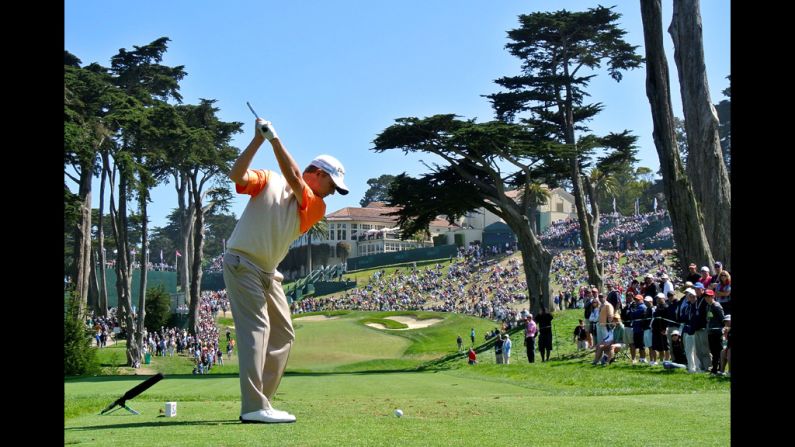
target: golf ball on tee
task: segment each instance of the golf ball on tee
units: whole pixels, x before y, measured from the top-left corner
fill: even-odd
[[[396,409],[394,412],[395,416],[397,417],[401,417],[403,415],[403,411],[400,409]]]

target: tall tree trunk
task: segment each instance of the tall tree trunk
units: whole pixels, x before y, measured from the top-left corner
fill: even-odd
[[[576,208],[581,231],[581,245],[585,254],[585,263],[589,279],[589,283],[601,289],[602,284],[602,280],[600,264],[596,247],[596,240],[594,236],[592,223],[593,217],[589,214],[586,206],[581,173],[579,167],[579,157],[573,157],[571,164],[571,172]]]
[[[680,160],[676,143],[674,120],[670,99],[669,73],[663,46],[661,0],[641,0],[641,7],[647,65],[646,92],[650,103],[654,127],[653,135],[660,162],[664,189],[668,202],[668,210],[671,218],[680,271],[685,272],[690,261],[702,265],[712,265],[713,259],[704,229],[702,215]]]
[[[127,345],[127,366],[134,366],[140,361],[141,351],[136,339],[136,329],[132,306],[131,286],[132,278],[132,267],[129,261],[129,244],[127,232],[127,194],[128,184],[127,175],[124,171],[129,168],[123,166],[120,170],[119,187],[119,201],[118,212],[114,212],[114,203],[113,194],[111,190],[111,213],[116,244],[118,253],[116,265],[116,273],[117,277],[116,286],[121,314],[120,318],[125,325]]]
[[[194,241],[196,228],[195,227],[195,211],[193,210],[192,199],[189,212],[191,221],[188,226],[188,231],[185,242],[186,246],[183,256],[184,261],[186,283],[185,294],[185,298],[190,310],[189,323],[189,328],[193,328],[193,322],[198,323],[199,310],[198,301],[194,301],[191,290],[192,284],[195,278],[194,273]]]
[[[141,211],[142,223],[142,238],[140,280],[140,285],[137,320],[137,345],[142,347],[144,342],[143,338],[145,318],[146,310],[145,312],[148,265],[148,228],[147,205],[147,196],[146,192],[142,191],[139,198],[139,206]]]
[[[567,84],[565,88],[565,96],[563,101],[558,101],[558,106],[561,111],[562,125],[566,144],[571,146],[575,154],[570,161],[571,174],[576,208],[581,231],[581,245],[585,254],[585,263],[590,283],[601,289],[602,283],[601,269],[598,255],[596,234],[592,233],[591,217],[588,213],[586,206],[580,168],[580,156],[576,155],[578,150],[576,141],[571,87]],[[567,79],[570,75],[568,64],[563,64],[564,75]]]
[[[202,270],[201,261],[203,253],[204,237],[204,211],[202,210],[200,194],[195,184],[194,179],[193,192],[193,202],[195,218],[193,225],[193,235],[192,246],[193,250],[190,254],[192,258],[192,265],[190,287],[189,324],[189,328],[193,328],[194,332],[198,334],[200,294],[200,290],[202,275]]]
[[[534,234],[540,233],[540,214],[538,211],[538,205],[533,204],[528,207],[528,212],[527,216],[530,223],[531,229]]]
[[[108,302],[106,272],[106,253],[104,237],[104,206],[105,186],[109,169],[108,152],[102,151],[102,161],[103,161],[101,173],[100,192],[98,216],[98,241],[100,249],[99,254],[100,259],[99,278],[99,316],[108,317]]]
[[[188,174],[181,172],[175,175],[175,181],[178,199],[179,219],[180,228],[179,241],[177,246],[181,251],[182,256],[175,259],[175,263],[178,273],[178,284],[180,291],[187,300],[189,293],[189,283],[190,261],[189,240],[191,239],[193,218],[192,196],[189,190]]]
[[[600,222],[599,192],[589,179],[584,177],[587,195],[591,210],[589,218],[589,226],[590,238],[595,256],[595,267],[597,274],[595,276],[598,281],[594,283],[600,290],[602,289],[603,273],[603,265],[599,253],[598,242]]]
[[[188,257],[190,256],[189,247],[190,246],[189,241],[192,234],[192,223],[185,221],[187,220],[183,215],[182,224],[180,230],[180,240],[179,249],[181,252],[181,256],[175,261],[178,263],[179,277],[179,284],[181,291],[186,297],[188,296],[189,282],[189,275],[190,271],[189,267],[190,263]]]
[[[549,273],[553,257],[551,253],[545,249],[530,228],[527,221],[506,216],[505,222],[517,236],[517,243],[523,259],[523,267],[527,282],[529,306],[531,312],[536,315],[543,305],[547,310],[552,309],[552,300],[549,279]]]
[[[97,267],[97,258],[96,251],[91,250],[91,263],[89,291],[87,305],[87,309],[91,309],[95,312],[94,315],[98,315],[99,299],[99,293]]]
[[[668,31],[672,37],[674,45],[674,59],[676,63],[683,106],[688,147],[687,171],[696,197],[703,212],[705,232],[713,255],[724,263],[728,270],[731,260],[731,187],[720,144],[719,119],[711,100],[704,59],[701,16],[699,0],[674,0],[672,21]]]
[[[80,178],[78,195],[80,199],[80,205],[81,215],[80,220],[75,230],[74,245],[75,243],[74,254],[75,267],[74,269],[77,298],[78,299],[77,308],[78,315],[84,315],[86,308],[89,290],[91,263],[91,185],[93,174],[92,163],[85,163],[81,165],[80,174]]]

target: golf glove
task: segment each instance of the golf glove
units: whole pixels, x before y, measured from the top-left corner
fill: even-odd
[[[256,126],[259,132],[269,141],[273,140],[275,138],[279,138],[271,122],[260,119],[257,119]]]

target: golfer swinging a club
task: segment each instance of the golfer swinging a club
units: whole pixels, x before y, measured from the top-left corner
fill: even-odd
[[[344,168],[337,159],[328,155],[321,155],[314,159],[302,173],[294,160],[284,147],[270,122],[257,117],[255,136],[233,165],[228,177],[235,182],[236,192],[251,195],[248,203],[227,243],[227,251],[224,255],[224,279],[232,310],[239,354],[241,401],[240,420],[244,423],[283,423],[296,421],[295,415],[273,408],[271,403],[284,372],[292,344],[295,338],[289,307],[281,284],[283,277],[275,268],[286,255],[291,243],[324,217],[326,207],[323,198],[337,191],[344,196],[349,191],[344,182]],[[275,171],[249,169],[253,157],[266,138],[271,143],[281,174]]]

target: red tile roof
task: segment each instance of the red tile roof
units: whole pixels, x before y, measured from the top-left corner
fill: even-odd
[[[386,214],[397,211],[401,208],[395,207],[371,207],[365,208],[351,207],[347,207],[326,215],[326,218],[330,221],[364,220],[388,223],[397,223],[397,216],[387,216]]]
[[[371,202],[366,208],[352,207],[346,207],[326,215],[328,222],[357,221],[362,221],[381,222],[390,226],[396,225],[398,220],[398,216],[387,216],[388,213],[399,211],[402,207],[397,207],[377,206],[382,202]],[[430,224],[431,227],[458,227],[458,225],[450,225],[444,217],[434,219]]]

